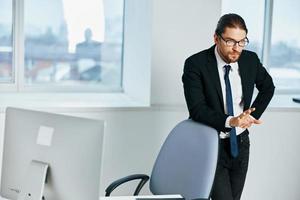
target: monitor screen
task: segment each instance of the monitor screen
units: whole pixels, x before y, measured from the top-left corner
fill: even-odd
[[[57,200],[81,200],[85,199],[94,200],[99,200],[100,179],[104,126],[103,121],[82,118],[16,108],[7,108],[6,112],[3,155],[2,167],[1,190],[1,196],[8,199],[15,200],[25,199],[28,200],[34,199]]]

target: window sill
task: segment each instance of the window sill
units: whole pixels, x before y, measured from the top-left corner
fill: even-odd
[[[174,105],[150,105],[150,101],[139,101],[124,93],[49,93],[2,93],[0,100],[0,112],[5,112],[6,107],[16,107],[56,112],[96,112],[110,110],[130,110],[134,109],[151,110],[170,110],[187,111],[186,104]],[[293,102],[291,98],[300,98],[299,94],[291,95],[293,94],[275,94],[266,111],[273,112],[283,111],[292,112],[300,112],[300,103]]]
[[[127,108],[146,107],[150,106],[149,102],[144,101],[139,101],[135,99],[124,93],[66,93],[2,93],[0,100],[0,112],[5,112],[6,107],[15,107],[32,109],[48,111],[67,112],[96,112],[100,110],[112,109],[119,108]]]
[[[300,95],[298,94],[275,94],[268,108],[269,111],[287,111],[296,112],[300,112],[300,103],[297,103],[292,100],[294,98],[300,98]]]

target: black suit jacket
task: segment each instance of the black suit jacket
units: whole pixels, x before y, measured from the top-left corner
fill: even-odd
[[[215,54],[214,53],[215,45],[210,48],[193,55],[186,59],[184,67],[184,72],[182,78],[184,88],[184,92],[190,116],[194,120],[208,125],[220,131],[231,131],[225,125],[226,118],[229,116],[224,113],[224,106],[222,92]],[[274,93],[275,88],[271,77],[263,66],[255,53],[247,50],[243,50],[238,61],[240,77],[241,77],[244,108],[244,110],[254,106],[256,109],[251,115],[258,120],[269,103]],[[259,92],[251,106],[250,106],[255,85]]]

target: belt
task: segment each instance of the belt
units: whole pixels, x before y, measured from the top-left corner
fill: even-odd
[[[237,135],[237,142],[241,143],[247,139],[248,139],[249,132],[246,128],[246,130],[241,133],[242,134]],[[229,138],[230,140],[229,136],[228,138],[222,139],[220,139],[220,141],[225,143],[229,142]]]

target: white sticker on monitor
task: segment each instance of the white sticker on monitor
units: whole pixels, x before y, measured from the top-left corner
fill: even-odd
[[[37,144],[45,146],[51,146],[52,142],[53,132],[54,134],[54,128],[45,126],[40,126],[38,133],[37,142]]]

